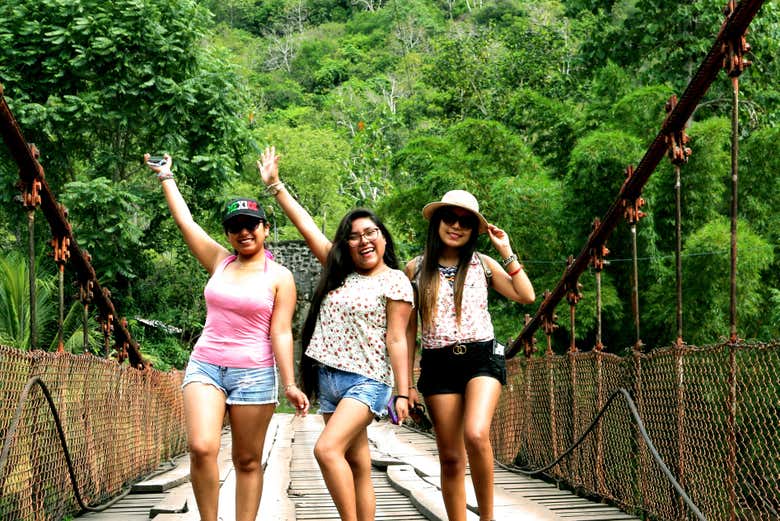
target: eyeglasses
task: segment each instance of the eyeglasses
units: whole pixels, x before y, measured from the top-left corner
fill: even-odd
[[[377,239],[380,235],[380,229],[376,227],[365,230],[361,233],[352,233],[347,237],[347,241],[351,246],[355,246],[360,244],[362,238],[368,241],[372,241]]]
[[[462,228],[473,229],[477,227],[477,220],[472,214],[460,215],[451,210],[444,210],[441,214],[441,221],[449,226],[453,226],[457,221]]]
[[[260,219],[252,219],[248,220],[238,219],[232,219],[225,224],[226,231],[233,234],[237,234],[245,229],[251,233],[255,231],[264,221]]]

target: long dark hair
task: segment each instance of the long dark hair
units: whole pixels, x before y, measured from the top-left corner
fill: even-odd
[[[310,397],[314,397],[318,393],[317,369],[316,362],[305,354],[311,340],[317,321],[323,300],[329,292],[341,286],[349,274],[355,271],[355,266],[351,255],[347,237],[352,233],[352,225],[355,220],[362,218],[369,218],[380,230],[386,242],[383,258],[384,264],[393,269],[398,269],[398,261],[396,256],[394,243],[390,233],[382,222],[374,212],[365,208],[356,208],[345,215],[339,224],[330,250],[312,298],[311,303],[302,331],[302,347],[300,363],[300,368],[303,390]]]
[[[443,212],[447,207],[440,207],[431,217],[428,228],[426,243],[419,279],[419,304],[422,324],[429,327],[433,324],[439,287],[439,276],[438,263],[445,246],[439,234],[439,230]],[[460,323],[463,290],[470,261],[475,251],[479,235],[478,222],[475,217],[473,226],[468,242],[459,249],[459,258],[454,285],[454,296],[457,322]]]

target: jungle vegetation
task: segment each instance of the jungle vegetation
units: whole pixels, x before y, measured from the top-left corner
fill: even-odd
[[[254,164],[262,147],[272,143],[282,155],[282,178],[330,235],[346,209],[364,205],[378,210],[394,233],[403,261],[422,250],[425,228],[419,209],[453,187],[475,192],[488,219],[507,230],[540,296],[563,274],[567,256],[578,254],[594,219],[605,213],[623,182],[627,165],[637,164],[665,116],[664,105],[672,94],[680,95],[714,40],[723,19],[723,0],[226,0],[17,0],[0,2],[0,84],[28,140],[38,146],[48,182],[68,210],[79,244],[91,252],[96,270],[147,354],[161,367],[182,367],[204,320],[202,289],[207,275],[189,255],[167,211],[156,181],[140,160],[144,152],[173,154],[177,179],[198,221],[220,238],[219,203],[234,195],[258,196],[270,214],[279,240],[300,238],[261,186]],[[780,212],[780,66],[780,5],[767,1],[748,32],[752,65],[740,79],[739,334],[745,339],[780,337]],[[682,172],[684,337],[689,344],[715,343],[729,334],[730,83],[725,74],[710,89],[689,123],[692,155]],[[642,339],[649,347],[668,346],[675,339],[674,180],[672,165],[662,162],[644,192],[646,217],[638,224]],[[5,282],[20,280],[26,242],[26,216],[16,201],[17,170],[4,147],[0,147],[0,254],[2,270],[1,342],[25,348],[25,335],[18,332],[25,291]],[[624,352],[635,342],[631,304],[631,245],[627,226],[620,226],[610,238],[608,264],[603,275],[603,339],[609,352]],[[515,336],[538,305],[522,306],[497,299],[491,305],[499,340]],[[595,331],[594,275],[585,273],[576,332],[581,349],[592,348]],[[563,351],[568,343],[568,308],[563,303],[554,348]],[[178,328],[178,334],[143,327],[131,317],[154,319]],[[38,220],[38,237],[49,237],[42,219]],[[40,284],[49,289],[52,279],[43,271]],[[41,259],[48,248],[46,239],[38,241]],[[486,240],[481,250],[494,254]]]

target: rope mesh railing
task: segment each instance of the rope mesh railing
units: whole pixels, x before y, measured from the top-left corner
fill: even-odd
[[[549,345],[545,357],[508,360],[509,380],[493,419],[492,442],[499,462],[535,470],[552,464],[545,474],[583,492],[605,498],[628,510],[660,519],[690,519],[700,510],[707,519],[780,519],[780,344],[741,343],[736,332],[736,229],[737,207],[738,77],[748,63],[742,57],[749,48],[743,35],[763,0],[729,1],[721,32],[683,95],[670,101],[666,121],[636,168],[626,166],[627,179],[605,216],[595,220],[593,230],[580,254],[569,259],[565,274],[507,350],[510,359],[522,349],[527,356],[535,351],[536,331],[543,329]],[[88,355],[24,353],[0,346],[0,369],[4,377],[0,389],[0,436],[7,437],[19,397],[31,377],[38,377],[52,393],[74,464],[78,491],[86,504],[96,504],[119,493],[127,484],[185,449],[179,373],[162,373],[149,367],[123,321],[119,320],[107,289],[101,288],[86,252],[78,247],[65,214],[47,187],[35,148],[27,144],[3,99],[0,85],[0,131],[20,169],[24,204],[30,220],[30,252],[34,252],[32,230],[36,208],[40,207],[53,230],[55,259],[60,273],[60,328],[63,305],[62,273],[68,263],[76,271],[87,316],[90,302],[99,309],[107,357],[113,335],[118,361],[128,356],[133,369]],[[683,344],[680,245],[680,166],[687,161],[685,125],[721,69],[726,69],[733,87],[732,135],[732,215],[729,343],[699,348]],[[641,190],[665,154],[675,164],[677,209],[677,345],[648,354],[641,353],[636,242],[633,246],[632,304],[637,339],[631,356],[620,357],[602,352],[600,310],[594,351],[581,353],[575,343],[575,307],[580,298],[578,277],[591,265],[597,275],[597,309],[601,310],[600,279],[609,235],[626,219],[634,239],[642,211]],[[55,425],[40,391],[33,390],[0,464],[0,520],[59,519],[78,510]],[[571,340],[567,355],[553,355],[550,344],[557,304],[566,296],[570,306]],[[632,400],[608,400],[628,389]],[[34,265],[31,259],[31,299],[34,303]]]
[[[669,470],[708,520],[734,519],[775,520],[780,512],[780,438],[776,435],[780,422],[780,342],[768,344],[732,343],[703,347],[672,347],[645,354],[622,357],[595,351],[510,361],[508,385],[494,418],[492,437],[496,458],[504,464],[536,469],[553,461],[577,441],[611,395],[622,387],[630,390],[650,439]],[[625,403],[616,400],[581,444],[545,474],[583,492],[604,498],[627,510],[667,520],[695,518],[652,457],[637,428]]]
[[[5,440],[24,387],[31,377],[37,376],[47,385],[56,406],[73,463],[80,495],[86,504],[95,505],[119,493],[130,483],[186,449],[181,390],[181,373],[163,372],[149,368],[141,371],[90,355],[74,355],[58,353],[24,352],[0,346],[0,373],[4,374],[0,388],[0,440]],[[0,521],[55,520],[79,511],[55,423],[40,388],[33,387],[11,440],[7,459],[0,468]]]

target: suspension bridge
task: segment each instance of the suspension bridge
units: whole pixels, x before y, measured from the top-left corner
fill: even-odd
[[[578,255],[570,257],[563,275],[507,348],[508,383],[490,429],[497,467],[497,510],[504,519],[631,519],[637,517],[655,519],[780,520],[780,350],[778,342],[760,343],[741,340],[737,325],[737,232],[740,75],[748,65],[746,32],[764,1],[728,2],[724,24],[683,94],[668,99],[666,119],[636,167],[627,164],[625,181],[607,211],[596,220]],[[0,131],[19,172],[22,204],[29,223],[30,303],[35,304],[35,219],[41,213],[51,229],[53,256],[59,275],[60,333],[62,329],[65,271],[70,270],[79,286],[85,326],[94,311],[102,327],[106,358],[64,353],[61,333],[57,352],[24,352],[0,346],[0,438],[0,520],[57,520],[80,513],[95,519],[122,518],[197,519],[186,483],[187,469],[178,464],[186,449],[179,373],[154,370],[118,312],[108,289],[102,286],[66,215],[47,184],[37,148],[27,142],[0,89]],[[684,342],[680,227],[680,177],[691,152],[685,126],[710,86],[724,73],[732,91],[731,231],[729,291],[730,301],[729,331],[705,347]],[[677,335],[673,345],[649,348],[641,340],[636,230],[644,216],[642,190],[658,165],[665,159],[673,164],[676,177],[676,249]],[[380,519],[442,519],[437,502],[435,451],[429,436],[403,427],[374,424],[371,433]],[[332,510],[311,458],[311,443],[320,428],[316,414],[305,420],[277,414],[265,453],[266,489],[260,514],[274,512],[281,519],[330,519]],[[633,314],[636,339],[629,356],[606,353],[601,335],[601,276],[608,254],[607,241],[622,222],[628,225],[633,248]],[[597,335],[593,346],[578,346],[575,339],[581,275],[590,268],[596,275]],[[565,299],[569,309],[570,344],[566,355],[553,354],[552,339],[558,325],[557,311]],[[141,485],[153,481],[169,483],[157,491]],[[545,356],[536,356],[537,342],[546,340]],[[225,490],[229,492],[229,463],[225,463]],[[31,318],[31,338],[37,334]]]

